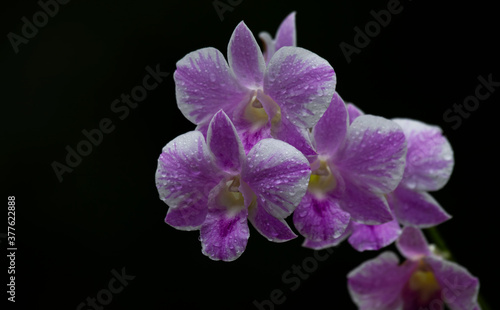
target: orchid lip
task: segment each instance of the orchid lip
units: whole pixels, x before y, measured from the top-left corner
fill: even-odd
[[[245,119],[253,124],[252,129],[257,130],[268,124],[269,121],[273,125],[277,124],[281,119],[281,109],[273,99],[263,93],[262,90],[255,90],[251,98],[245,107],[244,114]]]
[[[417,292],[420,303],[425,304],[429,302],[432,297],[441,290],[441,288],[435,276],[433,271],[420,259],[417,269],[413,273],[408,281],[407,285],[408,289],[414,292]]]
[[[257,130],[266,125],[269,119],[269,117],[262,104],[257,98],[257,94],[254,94],[251,99],[249,103],[245,107],[244,115],[247,120],[253,124],[253,129]]]
[[[226,184],[229,184],[228,189],[228,191],[233,192],[239,192],[240,181],[240,177],[238,176],[234,178],[233,178],[232,182],[230,181]]]
[[[240,181],[239,175],[230,180],[225,183],[224,189],[220,192],[218,196],[219,204],[227,209],[228,215],[231,216],[238,214],[244,207],[244,198],[242,193],[238,189]]]
[[[322,158],[318,158],[315,162],[310,165],[315,168],[311,174],[308,188],[309,192],[313,193],[319,198],[323,197],[329,192],[334,190],[337,186],[337,181],[331,170],[330,166],[326,159]]]

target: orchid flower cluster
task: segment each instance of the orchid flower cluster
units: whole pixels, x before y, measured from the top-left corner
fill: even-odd
[[[452,148],[439,127],[408,119],[389,119],[364,113],[353,104],[344,102],[336,90],[336,74],[327,60],[308,50],[296,46],[295,13],[291,13],[281,24],[274,38],[265,32],[259,35],[264,45],[263,53],[249,28],[242,21],[235,29],[229,41],[226,60],[219,50],[209,47],[189,53],[179,61],[174,75],[177,104],[183,115],[198,127],[194,130],[177,137],[164,147],[158,161],[156,183],[160,198],[169,206],[165,222],[178,230],[199,230],[202,253],[213,260],[232,261],[243,255],[249,238],[249,221],[259,233],[272,242],[285,242],[297,237],[285,219],[292,215],[294,228],[305,238],[302,246],[317,250],[338,245],[346,239],[357,251],[378,250],[396,241],[398,249],[409,261],[399,264],[396,254],[387,252],[353,270],[348,276],[348,287],[354,302],[362,309],[419,309],[437,302],[442,309],[444,301],[452,309],[477,309],[478,280],[465,269],[431,251],[420,230],[438,225],[451,217],[428,192],[439,190],[448,182],[454,165]],[[450,282],[458,281],[460,296],[448,288]]]

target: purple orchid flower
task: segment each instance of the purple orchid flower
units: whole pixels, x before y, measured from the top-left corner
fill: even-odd
[[[416,120],[404,119],[392,119],[399,124],[404,131],[407,143],[406,165],[402,180],[396,189],[386,196],[395,220],[381,225],[366,225],[354,222],[348,228],[350,232],[349,242],[357,251],[372,250],[378,250],[390,244],[397,239],[401,231],[400,224],[425,228],[437,225],[451,218],[431,195],[425,192],[442,188],[448,181],[454,166],[453,151],[448,141],[442,134],[442,130],[438,127],[425,124]],[[359,108],[352,104],[347,104],[349,118],[351,122],[360,116],[364,114]]]
[[[431,251],[421,231],[414,227],[405,227],[400,237],[397,241],[397,246],[402,255],[408,259],[400,266],[398,257],[393,252],[385,252],[377,257],[362,264],[348,274],[348,289],[355,304],[362,310],[398,310],[443,309],[445,303],[452,310],[480,310],[477,300],[479,285],[479,280],[458,264],[446,260]]]
[[[360,116],[349,125],[348,111],[344,102],[336,92],[329,107],[312,131],[313,140],[318,156],[312,164],[312,173],[307,193],[295,211],[293,218],[295,227],[306,239],[303,245],[310,248],[319,249],[337,244],[351,233],[351,228],[356,222],[373,225],[392,222],[393,218],[385,196],[396,188],[403,175],[406,152],[406,143],[403,131],[396,123],[380,117],[369,115]]]
[[[276,51],[285,46],[296,46],[296,35],[295,18],[296,12],[292,12],[283,20],[278,29],[274,40],[268,32],[263,32],[259,33],[259,38],[263,41],[264,45],[264,51],[263,55],[266,63],[267,64],[272,57]]]
[[[336,77],[334,70],[326,60],[303,48],[284,46],[275,52],[267,65],[260,49],[252,33],[242,21],[235,29],[228,45],[228,63],[216,48],[205,48],[189,53],[177,63],[177,69],[174,74],[178,107],[187,119],[198,125],[197,129],[205,134],[211,119],[216,112],[222,109],[231,119],[241,138],[245,151],[248,152],[260,139],[272,137],[287,142],[303,152],[306,156],[315,155],[309,140],[308,129],[313,127],[326,110],[335,91]],[[289,41],[289,31],[282,30],[284,39],[278,39],[276,47]]]
[[[344,239],[348,237],[348,241],[352,247],[361,252],[368,250],[378,250],[391,244],[400,236],[402,229],[396,217],[392,221],[377,225],[370,225],[359,223],[352,221],[349,226],[344,235]],[[350,125],[358,117],[365,113],[352,103],[347,103],[347,108]],[[388,201],[389,206],[393,215],[392,207],[389,198]],[[388,199],[389,194],[384,196]]]
[[[438,191],[449,181],[454,165],[454,157],[450,142],[443,136],[441,128],[410,119],[393,119],[402,127],[408,142],[407,162],[402,181],[395,191],[389,195],[388,199],[396,217],[401,224],[425,228],[437,225],[451,218],[451,217],[427,191]]]
[[[342,242],[347,239],[351,246],[355,249],[360,252],[368,250],[378,250],[393,243],[400,235],[402,230],[397,220],[394,219],[386,223],[375,225],[368,225],[355,222],[351,220],[346,229],[339,237],[324,241],[318,241],[316,242],[306,239],[303,246],[318,250],[327,248],[339,245]]]
[[[237,259],[245,249],[249,235],[247,218],[259,232],[271,241],[283,242],[297,237],[283,219],[292,213],[305,194],[310,174],[310,165],[304,155],[287,143],[274,139],[262,139],[246,155],[241,141],[233,124],[223,111],[219,111],[212,119],[208,127],[207,139],[198,131],[192,131],[177,137],[165,146],[159,158],[156,176],[156,183],[161,199],[170,206],[165,221],[170,225],[181,230],[200,230],[200,238],[202,245],[202,253],[214,260],[231,261]]]

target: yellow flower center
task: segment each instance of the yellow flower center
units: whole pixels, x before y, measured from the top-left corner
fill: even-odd
[[[253,124],[252,129],[254,131],[259,129],[267,124],[269,120],[269,116],[264,108],[263,104],[257,98],[257,94],[254,95],[246,106],[244,112],[244,118]],[[279,106],[267,95],[261,94],[261,98],[262,98],[267,102],[266,108],[271,111],[273,116],[270,123],[274,125],[281,120],[281,110]]]
[[[319,159],[319,166],[317,169],[313,170],[309,181],[308,190],[313,193],[320,197],[324,196],[326,193],[335,189],[337,185],[337,181],[332,173],[328,164],[326,160]],[[312,166],[317,166],[318,164],[316,161]]]
[[[252,123],[254,128],[257,129],[267,124],[269,118],[265,110],[262,105],[262,103],[255,97],[257,96],[253,96],[252,100],[247,105],[245,109],[244,115],[245,119]]]
[[[426,303],[430,301],[430,300],[440,289],[439,283],[437,281],[433,272],[429,270],[416,270],[412,275],[408,283],[409,290],[416,291],[419,297],[421,303]]]
[[[226,186],[224,188],[219,194],[217,198],[219,205],[225,206],[229,212],[229,215],[234,215],[238,213],[244,208],[244,199],[242,193],[238,190],[240,183],[239,176],[238,176],[226,182]]]

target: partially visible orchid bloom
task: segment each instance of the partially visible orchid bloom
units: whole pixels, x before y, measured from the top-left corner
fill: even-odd
[[[366,225],[355,223],[349,227],[352,232],[348,241],[359,251],[380,249],[388,245],[397,239],[401,231],[399,224],[408,225],[424,228],[435,226],[451,218],[433,197],[426,192],[442,188],[448,181],[454,165],[453,152],[448,140],[442,134],[442,130],[438,127],[425,124],[416,120],[404,119],[392,119],[403,128],[407,142],[406,166],[402,180],[396,189],[386,197],[396,220],[380,225]],[[347,107],[351,122],[364,113],[353,104],[348,104]]]
[[[421,231],[414,227],[405,227],[397,242],[397,246],[402,255],[408,259],[400,266],[398,257],[393,252],[385,252],[377,257],[362,264],[348,274],[348,289],[355,304],[362,310],[400,310],[443,309],[445,304],[452,310],[480,310],[477,300],[479,285],[479,280],[458,264],[446,260],[431,251]]]
[[[170,225],[181,230],[200,230],[200,238],[202,245],[202,252],[213,260],[231,261],[236,259],[244,252],[249,236],[247,218],[259,232],[271,241],[282,242],[297,237],[283,219],[292,213],[305,194],[310,176],[310,165],[306,158],[298,150],[286,143],[275,139],[262,139],[246,155],[233,123],[223,111],[218,111],[209,124],[206,141],[201,132],[193,131],[179,136],[165,146],[158,160],[158,168],[156,174],[156,184],[161,199],[170,206],[165,221]]]
[[[407,162],[401,183],[392,194],[387,197],[396,217],[401,224],[425,228],[437,225],[451,218],[451,217],[427,191],[438,191],[448,182],[454,166],[454,157],[450,142],[443,136],[441,128],[410,119],[394,119],[402,128],[407,139],[408,145]]]
[[[372,225],[394,222],[385,196],[396,188],[402,178],[405,164],[406,143],[403,131],[395,122],[377,116],[365,115],[359,117],[349,125],[348,111],[344,102],[336,92],[329,107],[312,131],[312,138],[318,156],[311,166],[312,173],[307,192],[294,213],[293,219],[295,227],[306,239],[303,245],[314,249],[318,249],[335,245],[349,235],[352,227],[360,223]]]
[[[259,33],[259,38],[263,41],[264,45],[264,51],[263,55],[266,63],[267,64],[272,57],[276,51],[285,46],[296,46],[296,35],[295,18],[296,12],[292,12],[286,17],[280,25],[276,33],[275,39],[267,32],[263,32]]]
[[[344,235],[344,239],[348,237],[348,242],[357,250],[361,252],[367,250],[378,250],[393,243],[399,236],[401,232],[401,228],[396,218],[391,221],[383,224],[375,225],[368,225],[352,221]],[[365,113],[352,103],[347,103],[347,108],[350,125],[357,118]],[[388,201],[391,208],[391,212],[394,216],[390,202]]]
[[[259,46],[251,32],[242,21],[235,29],[228,45],[228,63],[216,48],[205,48],[189,53],[177,63],[177,69],[174,74],[178,107],[187,119],[198,125],[197,129],[205,134],[209,123],[214,114],[221,109],[229,116],[241,138],[246,153],[261,139],[272,137],[289,143],[308,156],[316,155],[309,140],[308,128],[312,128],[327,109],[335,90],[336,78],[334,70],[326,60],[303,48],[284,46],[275,52],[267,65]],[[289,41],[289,31],[283,30],[283,42]]]
[[[406,225],[412,225],[420,227],[431,227],[451,218],[427,192],[412,191],[417,183],[423,183],[422,188],[438,190],[448,181],[453,167],[453,154],[450,144],[442,134],[441,129],[435,126],[427,125],[417,121],[404,119],[393,119],[403,128],[408,144],[408,150],[403,180],[394,192],[386,195],[395,219],[389,222],[378,225],[366,225],[352,221],[345,231],[339,238],[335,238],[323,243],[317,244],[308,240],[309,247],[318,248],[323,248],[337,245],[347,237],[351,245],[359,251],[370,250],[378,250],[390,244],[397,239],[401,231],[399,223]],[[353,104],[347,104],[350,124],[358,117],[365,114]],[[430,185],[425,180],[435,180]]]

